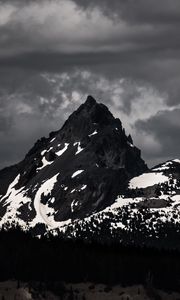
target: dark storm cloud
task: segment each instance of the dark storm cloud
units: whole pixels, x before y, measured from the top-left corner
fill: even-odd
[[[167,145],[165,135],[158,135],[159,129],[170,130],[171,123],[164,121],[168,114],[173,117],[180,100],[180,43],[179,39],[180,25],[180,0],[174,0],[101,0],[97,1],[82,0],[66,1],[46,0],[32,1],[9,0],[0,2],[0,136],[1,140],[0,155],[0,165],[5,165],[21,158],[30,145],[39,136],[46,135],[49,131],[59,128],[66,116],[83,101],[86,94],[92,94],[109,106],[114,113],[123,120],[129,131],[133,133],[135,140],[140,147],[144,149],[144,155],[151,164],[157,160],[168,156],[162,149]],[[170,135],[175,138],[177,153],[180,144],[174,135]],[[138,132],[143,127],[144,141]],[[169,147],[170,156],[174,155],[173,149]],[[150,130],[153,121],[158,125]],[[166,111],[161,115],[157,114],[160,110]],[[49,77],[43,77],[41,73],[46,73]],[[177,130],[172,126],[174,133]],[[25,128],[26,132],[25,132],[20,128]],[[15,149],[12,154],[11,149]],[[124,79],[125,83],[120,82]]]
[[[72,2],[66,1],[64,6],[62,5],[63,1],[26,1],[26,5],[22,5],[22,1],[9,1],[10,8],[4,6],[4,22],[0,30],[0,66],[26,68],[32,70],[61,71],[67,68],[82,66],[89,68],[93,68],[101,74],[105,73],[109,76],[125,76],[137,79],[147,80],[162,90],[166,90],[170,95],[171,101],[179,102],[179,90],[177,82],[180,80],[180,65],[179,61],[180,51],[179,30],[180,32],[180,2],[167,0],[153,1],[148,0],[134,1],[77,1],[79,6],[74,7]],[[87,18],[87,13],[86,6],[90,11],[98,7],[99,11],[98,17],[95,17],[95,11]],[[17,8],[14,12],[12,8]],[[60,29],[63,24],[63,30]],[[102,13],[106,13],[105,17]],[[109,19],[110,16],[113,20]]]
[[[139,1],[116,1],[118,0],[108,1],[75,1],[81,6],[75,6],[73,1],[47,1],[28,1],[26,5],[18,1],[14,2],[8,1],[9,5],[2,4],[2,22],[0,39],[1,49],[0,53],[2,57],[9,56],[13,56],[20,53],[27,52],[59,53],[70,52],[71,54],[78,53],[103,53],[104,49],[110,53],[122,53],[128,51],[127,55],[138,51],[142,54],[161,52],[171,55],[171,51],[179,50],[180,43],[178,38],[179,34],[180,18],[179,13],[180,9],[180,5],[179,1],[162,0],[158,1],[143,0]],[[88,8],[92,6],[94,10],[84,11],[83,12],[80,8],[87,4]],[[113,17],[115,12],[116,18],[112,20],[106,17],[103,13],[105,11],[109,12],[108,17]],[[67,14],[73,11],[75,15]],[[82,31],[81,25],[85,25]],[[60,17],[64,17],[62,21]]]
[[[161,159],[166,160],[174,158],[179,158],[180,148],[179,138],[180,126],[180,109],[175,109],[171,111],[165,111],[158,114],[152,117],[145,121],[139,121],[136,123],[136,127],[141,133],[144,132],[154,136],[155,140],[157,140],[161,146],[160,150],[158,153],[158,159],[157,161]]]
[[[85,0],[75,0],[75,2],[85,8],[97,6],[109,15],[115,18],[115,17],[120,16],[129,21],[137,23],[167,23],[165,24],[172,23],[178,23],[180,22],[179,18],[179,14],[180,4],[178,0],[157,0],[159,1],[153,0],[118,0],[120,1],[112,0],[111,1],[107,0],[91,1]]]

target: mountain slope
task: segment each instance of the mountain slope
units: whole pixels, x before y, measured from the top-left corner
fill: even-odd
[[[113,204],[102,211],[98,212],[83,220],[81,222],[77,221],[65,227],[66,235],[73,237],[91,240],[97,240],[110,243],[120,243],[127,245],[146,246],[162,248],[176,248],[180,249],[179,236],[180,238],[180,160],[176,159],[165,162],[142,174],[131,179],[125,192],[118,196],[116,200]]]
[[[127,137],[119,119],[115,119],[106,106],[102,104],[97,103],[93,97],[88,96],[86,102],[79,107],[68,119],[60,130],[51,133],[48,138],[43,138],[37,141],[33,147],[27,154],[23,161],[13,166],[0,171],[0,225],[16,223],[25,228],[35,228],[43,223],[49,229],[57,228],[70,223],[74,220],[86,218],[100,211],[113,204],[118,195],[125,193],[129,179],[142,173],[148,170],[147,166],[142,159],[140,150],[134,146],[131,137]]]

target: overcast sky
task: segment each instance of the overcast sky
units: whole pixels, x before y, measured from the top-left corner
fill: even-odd
[[[142,150],[143,157],[151,166],[171,158],[180,158],[180,141],[179,137],[180,123],[180,0],[174,0],[63,0],[4,0],[0,2],[0,168],[21,160],[37,138],[48,135],[50,131],[59,129],[68,115],[84,101],[89,93],[99,101],[106,104],[115,116],[120,118],[127,133],[131,133],[135,144]]]

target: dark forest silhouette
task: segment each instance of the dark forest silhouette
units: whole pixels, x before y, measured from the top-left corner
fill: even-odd
[[[55,237],[51,236],[38,238],[32,237],[30,233],[26,233],[17,228],[8,231],[2,230],[0,233],[0,280],[15,279],[29,282],[33,280],[50,284],[58,281],[75,282],[83,282],[90,281],[95,283],[116,284],[130,285],[133,284],[145,284],[150,277],[154,287],[180,290],[179,284],[180,276],[180,253],[176,250],[172,251],[141,247],[127,247],[115,244],[110,246],[99,244],[96,242],[86,243],[81,240],[65,240],[59,237]]]

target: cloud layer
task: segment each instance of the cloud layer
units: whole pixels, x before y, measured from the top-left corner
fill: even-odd
[[[180,22],[180,0],[136,0],[111,0],[88,1],[84,0],[31,0],[25,1],[15,0],[1,1],[0,1],[0,135],[1,140],[0,155],[0,166],[5,166],[22,158],[26,151],[35,139],[43,135],[47,135],[49,131],[57,129],[61,126],[65,118],[79,105],[84,101],[87,94],[91,94],[99,100],[107,104],[113,113],[122,120],[128,132],[131,132],[137,145],[142,148],[144,156],[151,165],[162,160],[179,156],[179,150],[180,144],[177,137],[179,127],[178,123],[180,91],[180,44],[179,40]]]

